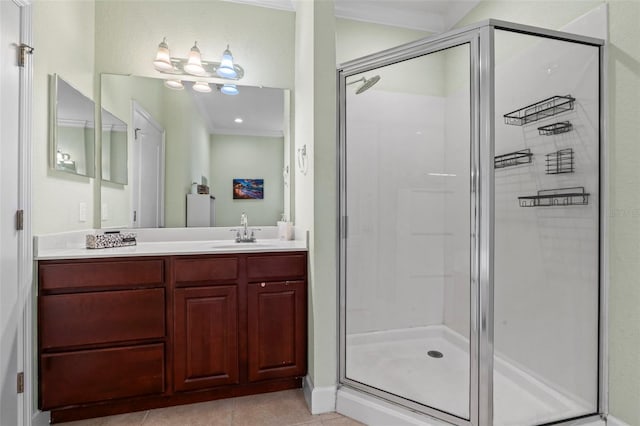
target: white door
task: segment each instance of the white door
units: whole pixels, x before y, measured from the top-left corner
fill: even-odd
[[[21,159],[21,117],[21,112],[24,105],[21,101],[22,75],[18,60],[22,37],[21,30],[21,13],[22,3],[4,0],[0,2],[0,249],[0,425],[17,425],[25,422],[24,413],[21,406],[23,399],[18,395],[16,385],[17,374],[23,366],[24,349],[23,344],[25,337],[21,328],[26,305],[25,289],[21,287],[21,280],[26,282],[22,268],[25,261],[22,248],[24,244],[22,232],[17,230],[17,213],[23,203],[20,197],[24,195],[20,177],[24,163]],[[24,331],[30,337],[30,331]]]
[[[133,169],[133,226],[137,228],[155,228],[164,226],[164,130],[151,115],[138,104],[134,102],[133,109],[134,142]]]

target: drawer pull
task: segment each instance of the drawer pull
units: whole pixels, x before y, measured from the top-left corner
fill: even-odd
[[[260,286],[264,288],[266,285],[265,281],[264,283],[263,281],[260,285],[262,285]]]
[[[285,285],[288,286],[289,285],[289,281],[285,281]]]

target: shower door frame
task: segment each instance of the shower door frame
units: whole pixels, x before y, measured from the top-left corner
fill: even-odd
[[[494,297],[494,197],[495,79],[495,53],[494,44],[495,30],[502,30],[598,47],[599,56],[599,130],[598,150],[599,156],[598,261],[598,357],[597,412],[582,416],[549,423],[555,425],[579,425],[606,417],[608,410],[607,386],[608,374],[607,362],[608,268],[608,257],[605,243],[608,236],[608,223],[606,219],[608,196],[606,181],[607,163],[605,146],[607,119],[605,107],[608,93],[606,85],[606,47],[604,41],[596,38],[491,19],[456,30],[402,45],[341,64],[337,70],[338,152],[338,283],[338,385],[364,392],[396,405],[460,426],[491,426],[493,422]],[[470,45],[470,186],[471,250],[470,269],[469,402],[469,420],[447,412],[397,396],[346,377],[346,240],[347,236],[346,179],[346,77],[465,44]]]

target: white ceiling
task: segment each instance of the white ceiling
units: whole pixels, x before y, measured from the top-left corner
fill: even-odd
[[[205,121],[210,133],[278,137],[283,137],[284,103],[284,94],[282,89],[264,88],[245,86],[238,86],[240,93],[234,96],[224,95],[211,84],[214,89],[209,93],[202,93],[194,91],[191,87],[192,83],[185,82],[185,88],[192,96],[196,105]],[[237,117],[242,118],[243,122],[238,124],[234,121]]]
[[[388,25],[421,30],[434,33],[440,33],[451,28],[474,7],[478,4],[480,0],[335,0],[335,15],[338,17]],[[295,10],[292,0],[225,0],[232,2],[291,11]]]

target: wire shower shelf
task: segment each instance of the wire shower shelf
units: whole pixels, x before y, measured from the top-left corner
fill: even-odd
[[[505,124],[521,126],[533,122],[571,110],[573,110],[574,106],[575,98],[570,95],[561,96],[557,95],[511,112],[504,115]]]
[[[548,136],[565,133],[571,131],[573,127],[570,121],[562,121],[564,122],[559,122],[544,126],[538,127],[539,134],[543,136]]]
[[[497,169],[515,166],[523,164],[528,164],[532,162],[533,155],[529,148],[501,155],[499,155],[494,157],[494,168]]]
[[[571,187],[569,188],[564,188],[545,190],[540,190],[537,195],[517,197],[519,198],[520,207],[544,207],[563,206],[588,205],[588,199],[590,194],[585,192],[584,187]]]

